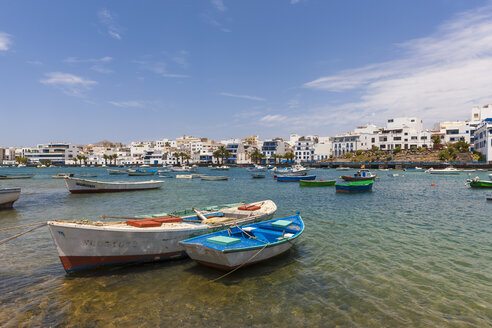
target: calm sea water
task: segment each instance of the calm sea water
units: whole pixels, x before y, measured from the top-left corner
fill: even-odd
[[[389,177],[387,172],[377,172],[381,178],[375,183],[373,192],[362,194],[336,194],[334,188],[300,188],[297,183],[276,183],[271,176],[261,180],[253,179],[244,169],[234,168],[227,173],[232,180],[215,182],[169,179],[161,190],[95,195],[70,195],[61,179],[51,179],[52,173],[98,173],[101,180],[144,180],[149,177],[111,177],[101,168],[34,169],[30,168],[1,169],[0,173],[36,173],[32,180],[0,181],[0,187],[22,186],[21,198],[15,203],[15,209],[0,212],[0,228],[45,221],[49,219],[99,219],[100,215],[129,216],[225,203],[271,199],[278,204],[277,218],[300,211],[306,225],[301,241],[287,253],[270,261],[240,270],[216,282],[210,282],[224,272],[200,266],[189,260],[129,266],[70,275],[65,274],[47,228],[42,228],[0,246],[0,327],[46,326],[81,327],[154,327],[158,326],[203,327],[272,326],[295,327],[490,327],[492,320],[492,201],[486,201],[484,191],[470,189],[465,183],[466,178],[477,176],[486,179],[489,172],[444,176],[395,171],[400,177]],[[322,169],[311,171],[321,178],[335,178],[348,172]],[[0,240],[23,230],[0,231]],[[201,173],[212,173],[203,167]]]

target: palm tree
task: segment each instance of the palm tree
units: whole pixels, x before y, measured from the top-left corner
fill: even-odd
[[[114,164],[116,167],[116,160],[118,157],[118,155],[117,154],[113,154],[112,156],[111,154],[111,158],[114,160]]]
[[[290,152],[287,153],[283,155],[285,156],[282,156],[290,162],[292,162],[292,160],[296,158],[296,154],[295,156],[294,153]]]
[[[220,155],[221,161],[222,159],[222,164],[224,164],[224,158],[229,158],[231,154],[230,153],[225,147],[225,146],[221,145],[218,149]]]
[[[252,152],[251,157],[256,164],[258,164],[258,161],[265,156],[257,149],[255,149],[253,153]]]
[[[180,153],[176,152],[171,155],[178,160],[178,165],[180,166],[179,160],[180,156]]]
[[[281,156],[275,153],[276,154],[274,154],[270,157],[273,158],[276,165],[277,163],[278,165],[278,159],[282,157]]]
[[[220,152],[221,151],[217,150],[213,152],[212,157],[215,157],[217,160],[217,164],[220,164],[219,161],[220,156],[221,158],[220,153]]]
[[[105,165],[107,165],[107,161],[109,158],[109,156],[105,154],[104,153],[103,158],[105,162]]]
[[[189,161],[192,157],[188,154],[187,153],[183,153],[182,159],[183,158],[187,161],[187,165],[189,165]]]

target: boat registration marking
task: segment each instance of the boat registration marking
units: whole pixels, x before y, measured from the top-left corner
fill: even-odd
[[[132,247],[134,248],[138,246],[138,243],[135,241],[107,241],[83,240],[82,243],[82,247],[96,247],[117,248],[128,248]]]

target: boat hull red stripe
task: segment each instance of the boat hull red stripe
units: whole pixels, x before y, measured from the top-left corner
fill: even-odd
[[[61,263],[66,271],[69,272],[94,268],[103,266],[129,264],[127,263],[146,262],[161,261],[173,259],[184,258],[187,254],[183,251],[179,251],[175,252],[155,254],[136,255],[114,256],[60,256]]]
[[[117,192],[136,191],[146,190],[157,189],[161,187],[153,187],[151,188],[145,188],[125,189],[104,189],[84,190],[70,190],[70,192],[75,194],[82,193],[98,193],[113,192]]]

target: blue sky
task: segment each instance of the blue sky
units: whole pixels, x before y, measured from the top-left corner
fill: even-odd
[[[429,128],[437,121],[467,119],[472,105],[492,103],[492,5],[490,1],[466,0],[401,1],[253,0],[246,1],[208,0],[196,1],[170,1],[1,1],[0,9],[0,146],[25,145],[55,141],[65,141],[81,144],[107,140],[124,142],[178,137],[184,134],[218,139],[259,134],[261,138],[286,137],[291,133],[329,136],[351,130],[357,125],[368,123],[383,124],[388,117],[409,115],[422,117]]]

